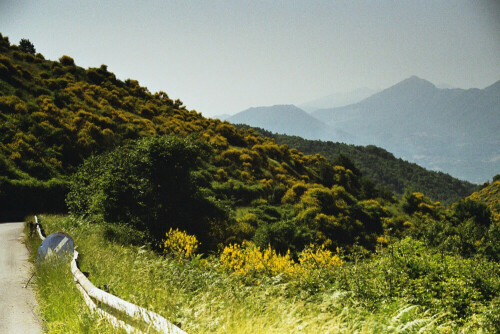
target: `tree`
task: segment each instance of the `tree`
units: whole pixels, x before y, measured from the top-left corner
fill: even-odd
[[[36,50],[33,44],[27,39],[21,39],[19,44],[20,50],[26,53],[29,53],[35,56]]]

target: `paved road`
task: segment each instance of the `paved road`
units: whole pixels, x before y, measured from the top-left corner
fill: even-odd
[[[23,223],[0,223],[0,333],[4,334],[17,333],[42,333],[40,322],[35,313],[35,298],[30,284],[26,290],[24,287],[30,276],[30,264],[28,261],[28,252],[25,245],[20,242],[23,240]]]

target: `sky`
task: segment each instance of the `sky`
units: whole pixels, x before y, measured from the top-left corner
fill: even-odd
[[[186,1],[121,0],[117,1],[50,1],[0,0],[0,32],[16,45],[22,38],[28,38],[47,59],[57,60],[63,55],[71,56],[80,67],[98,67],[103,63],[121,79],[133,78],[152,92],[165,91],[173,99],[181,99],[187,107],[209,116],[236,113],[250,107],[280,104],[299,104],[338,92],[349,92],[359,88],[384,89],[413,75],[441,84],[462,88],[485,88],[500,79],[500,1],[385,1],[381,0],[365,1]]]

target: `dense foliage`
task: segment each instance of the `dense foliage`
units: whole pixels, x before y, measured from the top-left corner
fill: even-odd
[[[128,145],[104,154],[87,159],[74,176],[67,202],[71,212],[77,215],[87,215],[100,216],[104,220],[110,222],[125,222],[157,239],[164,236],[166,230],[175,226],[201,236],[204,245],[209,244],[210,224],[224,218],[224,211],[217,208],[215,204],[201,195],[195,177],[191,172],[196,166],[204,155],[202,144],[173,137],[147,137],[133,145]]]
[[[371,250],[375,247],[377,236],[383,232],[382,219],[387,213],[380,203],[373,199],[359,199],[352,194],[357,194],[358,178],[351,170],[339,165],[333,167],[319,157],[304,157],[318,162],[319,168],[304,169],[300,179],[289,172],[295,172],[300,162],[298,153],[270,143],[263,145],[257,144],[248,149],[229,148],[219,153],[217,149],[200,140],[167,136],[152,136],[135,141],[111,151],[87,159],[74,174],[67,200],[70,211],[77,215],[91,215],[94,219],[110,222],[126,223],[146,233],[153,240],[158,242],[170,228],[178,228],[196,235],[200,240],[203,249],[216,249],[217,245],[252,240],[263,247],[270,244],[281,251],[292,250],[299,251],[310,242],[328,245],[331,249],[339,246],[348,247],[356,242]],[[280,163],[268,157],[271,153],[275,159],[287,161]],[[309,182],[314,177],[318,183]]]
[[[384,187],[397,194],[402,195],[408,189],[424,193],[433,199],[449,204],[472,193],[477,186],[466,181],[459,180],[441,172],[430,171],[419,166],[396,157],[392,154],[381,148],[372,145],[364,146],[350,145],[336,142],[304,139],[300,137],[272,133],[263,129],[256,129],[259,134],[272,138],[280,145],[285,144],[307,154],[314,154],[319,153],[332,162],[336,161],[341,155],[347,156],[351,159],[363,174],[379,186]]]
[[[178,230],[170,230],[166,236],[164,253],[160,255],[141,245],[123,247],[124,240],[136,238],[129,229],[119,228],[111,241],[108,237],[107,228],[105,224],[91,224],[87,221],[73,217],[44,216],[40,218],[47,232],[66,231],[73,236],[81,254],[80,269],[90,273],[90,278],[96,286],[108,289],[111,293],[157,312],[190,333],[253,333],[257,332],[318,333],[336,332],[347,333],[498,333],[500,326],[499,309],[500,265],[481,257],[464,258],[460,254],[445,252],[409,237],[392,241],[387,245],[382,240],[374,253],[368,257],[361,251],[356,251],[347,257],[341,253],[331,253],[320,247],[305,249],[300,260],[294,261],[286,254],[278,254],[268,247],[260,248],[248,243],[228,246],[220,254],[201,258],[196,252],[197,239]],[[40,294],[43,298],[42,315],[49,333],[57,333],[75,328],[74,332],[93,330],[104,333],[116,333],[117,329],[107,329],[105,322],[92,316],[75,287],[71,274],[61,276],[61,268],[50,266],[52,276],[47,275],[48,267],[37,267],[36,275]],[[35,250],[40,241],[32,237],[27,243]]]
[[[133,80],[120,81],[106,67],[84,69],[75,65],[73,59],[63,55],[58,62],[45,60],[42,55],[24,52],[18,47],[10,44],[7,37],[0,36],[0,201],[2,214],[27,208],[31,211],[61,211],[64,205],[62,200],[67,192],[69,177],[84,160],[92,155],[108,151],[130,140],[156,135],[175,135],[183,137],[191,134],[199,140],[209,143],[216,151],[219,179],[228,182],[220,187],[220,193],[232,189],[240,192],[244,201],[249,202],[271,185],[300,179],[301,173],[313,177],[308,171],[320,158],[306,156],[279,146],[269,139],[260,138],[252,131],[241,131],[226,123],[204,118],[197,112],[185,110],[180,100],[171,100],[164,91],[153,94]],[[282,167],[281,162],[292,162],[292,167]],[[19,193],[23,196],[11,196]]]
[[[492,183],[485,186],[485,187],[470,195],[468,198],[475,201],[480,201],[486,204],[490,210],[493,216],[494,220],[500,221],[500,175],[494,176],[494,180]]]

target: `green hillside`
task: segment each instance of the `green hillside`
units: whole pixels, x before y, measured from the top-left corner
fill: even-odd
[[[492,183],[472,194],[468,198],[475,201],[483,202],[488,206],[492,213],[494,219],[498,222],[500,222],[500,175],[497,175]]]
[[[7,37],[1,37],[0,113],[1,117],[0,157],[2,173],[0,187],[1,212],[5,216],[17,212],[66,212],[64,199],[71,188],[67,202],[72,212],[133,224],[154,238],[159,238],[171,227],[189,226],[191,232],[210,231],[206,245],[232,241],[253,240],[262,245],[273,244],[280,248],[296,247],[300,249],[309,242],[329,243],[332,247],[357,243],[373,249],[377,237],[382,231],[382,217],[387,214],[380,203],[371,201],[379,193],[361,188],[359,177],[345,165],[334,166],[320,155],[307,155],[259,135],[250,129],[238,129],[226,122],[205,118],[195,111],[187,110],[179,100],[173,101],[165,92],[151,93],[134,80],[119,81],[106,67],[84,69],[77,66],[69,56],[62,56],[57,62],[45,60],[42,55],[23,52],[16,46],[10,46]],[[171,203],[178,193],[183,193],[178,203],[185,204],[177,207]],[[200,208],[198,215],[194,214],[189,204]],[[199,224],[186,223],[195,220],[200,217]],[[165,223],[164,216],[173,217]]]
[[[258,128],[254,128],[259,134],[273,139],[280,145],[285,144],[307,154],[314,154],[319,153],[330,161],[334,162],[342,155],[346,156],[353,161],[362,174],[378,185],[384,187],[401,196],[408,189],[424,193],[432,199],[450,204],[472,193],[478,186],[469,182],[456,179],[448,174],[428,170],[424,168],[396,157],[392,154],[381,148],[372,145],[366,146],[349,145],[337,142],[304,139],[300,137],[274,133]]]
[[[68,178],[87,157],[104,152],[135,139],[157,135],[175,135],[183,137],[192,135],[194,139],[208,143],[215,153],[220,168],[228,168],[226,177],[258,184],[263,179],[279,183],[299,180],[303,177],[318,178],[313,166],[322,158],[305,156],[301,153],[277,146],[272,140],[260,137],[252,131],[237,130],[227,123],[205,118],[195,111],[188,111],[179,100],[173,101],[165,92],[151,93],[134,80],[119,81],[113,73],[108,72],[106,65],[96,68],[84,69],[75,65],[70,57],[64,56],[57,62],[45,60],[42,55],[21,52],[17,46],[10,46],[7,38],[2,36],[0,63],[0,109],[2,121],[0,125],[0,166],[2,173],[2,187],[20,188],[29,184],[41,191],[45,188],[56,189],[55,183],[63,188]],[[287,162],[294,166],[280,166]],[[245,168],[250,171],[243,174]],[[54,206],[59,208],[55,200]]]

